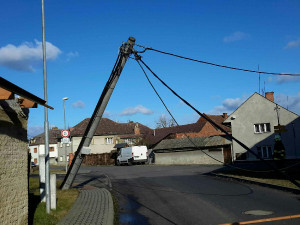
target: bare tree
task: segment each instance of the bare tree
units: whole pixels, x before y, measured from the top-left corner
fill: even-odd
[[[168,117],[164,114],[162,114],[159,119],[156,123],[156,128],[160,128],[171,127],[176,126],[176,125],[175,121],[171,118],[166,118]]]

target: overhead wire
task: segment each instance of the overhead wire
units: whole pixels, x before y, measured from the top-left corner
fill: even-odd
[[[137,46],[146,49],[144,50],[149,50],[161,53],[167,55],[173,56],[179,58],[188,60],[196,62],[213,66],[225,68],[229,69],[242,71],[247,72],[257,73],[262,74],[273,75],[292,76],[300,76],[300,74],[294,73],[286,73],[270,72],[266,72],[255,70],[246,69],[235,67],[218,64],[201,60],[195,59],[188,57],[183,56],[172,53],[159,50],[151,48],[152,47],[146,47],[138,44],[134,44]]]
[[[142,66],[139,62],[139,57],[134,58],[130,57],[131,59],[135,59],[138,64],[142,70],[148,82],[162,103],[169,114],[176,124],[178,126],[180,126],[176,119],[175,119],[173,115],[167,106],[162,98],[159,94],[149,78],[147,74]],[[202,152],[210,158],[222,164],[224,163],[224,162],[212,156],[204,151],[192,141],[190,137],[188,136],[186,132],[183,132],[183,133],[186,137],[192,144],[193,146]],[[250,172],[261,173],[270,172],[274,172],[274,170],[266,170],[262,171],[252,170],[242,168],[230,165],[231,164],[223,164],[228,167],[233,168],[244,171]],[[287,168],[283,168],[281,170],[285,169]],[[291,165],[289,168],[292,167]],[[294,164],[295,165],[299,163]]]
[[[176,96],[180,99],[187,105],[191,108],[199,115],[205,119],[224,133],[232,140],[236,141],[239,145],[249,152],[251,153],[263,162],[267,164],[272,170],[280,174],[298,187],[300,188],[300,184],[295,180],[276,168],[274,166],[263,159],[244,144],[240,141],[234,137],[221,127],[204,114],[200,112],[195,108],[188,102],[180,96],[162,80],[154,73],[151,69],[141,58],[142,57],[136,54],[138,53],[135,53],[136,57],[136,60],[140,61],[154,76],[156,78],[167,88]]]

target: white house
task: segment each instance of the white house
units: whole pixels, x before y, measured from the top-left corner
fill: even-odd
[[[231,123],[232,135],[247,146],[253,151],[265,159],[272,159],[274,144],[274,137],[276,133],[274,129],[275,126],[281,125],[285,126],[286,131],[281,133],[282,141],[286,150],[286,159],[300,158],[300,116],[279,105],[274,102],[274,92],[267,92],[265,97],[257,93],[255,93],[250,97],[239,107],[224,121],[224,124]],[[252,154],[248,152],[233,140],[232,147],[234,160],[257,160],[257,158]]]
[[[44,155],[45,153],[45,148],[44,133],[42,133],[30,139],[29,147],[29,151],[31,154],[31,161],[37,164],[38,166],[39,162],[39,155]],[[61,137],[61,132],[62,131],[55,127],[50,130],[49,131],[49,150],[50,164],[57,164],[58,159],[58,149]]]

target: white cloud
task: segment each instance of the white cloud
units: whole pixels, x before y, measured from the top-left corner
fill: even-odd
[[[300,80],[299,77],[293,76],[279,76],[276,78],[276,82],[279,84],[290,82],[296,82]]]
[[[284,49],[289,49],[296,48],[300,46],[300,37],[299,39],[292,41],[288,42],[286,46],[285,45]]]
[[[79,100],[77,101],[73,103],[72,102],[72,107],[75,108],[84,108],[85,107],[85,103],[83,101]]]
[[[238,31],[236,32],[235,32],[230,35],[223,38],[223,42],[227,43],[239,41],[244,39],[248,38],[249,35],[243,32]]]
[[[280,93],[276,96],[276,103],[277,103],[282,106],[289,109],[289,110],[298,114],[299,116],[300,114],[300,92],[298,92],[296,96],[288,96],[284,94]]]
[[[68,55],[66,56],[71,57],[78,57],[79,55],[79,53],[77,51],[73,52],[72,51],[66,54]]]
[[[230,113],[237,109],[247,98],[248,97],[244,96],[240,98],[234,98],[236,99],[230,98],[225,99],[222,103],[222,105],[216,106],[215,106],[213,110],[209,111],[208,114],[215,114]]]
[[[31,72],[33,72],[35,66],[42,62],[43,55],[42,48],[42,42],[35,40],[35,43],[27,42],[17,46],[10,44],[0,48],[0,65],[16,70]],[[50,42],[46,42],[46,46],[47,60],[55,60],[61,52],[61,50]]]
[[[141,105],[138,105],[134,107],[130,107],[123,110],[120,115],[123,116],[138,114],[139,113],[147,115],[153,114],[153,111]]]
[[[72,51],[68,53],[67,54],[67,61],[70,61],[71,59],[72,58],[79,57],[79,53],[77,51],[73,52]]]
[[[295,76],[291,76],[281,75],[282,76],[278,76],[274,79],[273,77],[269,77],[267,78],[267,82],[269,82],[269,83],[274,81],[275,82],[278,84],[281,84],[291,82],[298,82],[300,81],[300,77]]]
[[[104,111],[103,116],[104,117],[109,118],[113,116],[113,114],[109,111]]]

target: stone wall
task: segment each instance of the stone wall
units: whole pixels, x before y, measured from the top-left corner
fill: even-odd
[[[16,102],[15,100],[0,100],[0,179],[0,224],[17,224],[24,225],[28,224],[28,167],[27,132],[27,126],[28,110],[22,110]]]

